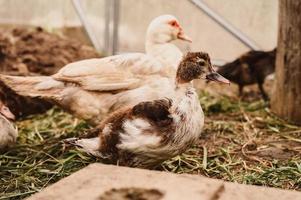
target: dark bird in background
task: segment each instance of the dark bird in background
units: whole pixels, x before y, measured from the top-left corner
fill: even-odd
[[[239,96],[242,96],[243,92],[243,86],[249,85],[257,83],[260,91],[264,100],[268,100],[269,98],[265,91],[263,87],[264,82],[266,77],[271,74],[275,72],[275,62],[276,48],[271,51],[250,51],[244,54],[235,60],[222,66],[218,68],[217,72],[232,82],[237,84],[239,88]]]

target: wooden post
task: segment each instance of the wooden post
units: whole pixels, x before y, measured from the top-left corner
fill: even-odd
[[[293,123],[301,125],[301,0],[279,0],[279,26],[276,65],[276,81],[271,102],[271,108],[274,113],[283,118]]]

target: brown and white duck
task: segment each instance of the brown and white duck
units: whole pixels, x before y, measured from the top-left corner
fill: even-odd
[[[153,168],[165,160],[180,154],[196,142],[200,135],[204,124],[204,115],[198,99],[198,96],[191,84],[192,80],[201,78],[211,81],[215,81],[223,83],[229,83],[229,81],[214,71],[211,65],[210,59],[207,53],[199,52],[191,52],[184,56],[178,68],[172,95],[158,100],[141,102],[132,107],[119,109],[104,119],[98,127],[99,133],[99,137],[87,139],[71,139],[66,141],[81,147],[85,151],[96,156],[103,158],[111,163],[135,167],[148,168]]]
[[[176,18],[170,15],[163,15],[153,20],[150,25],[147,32],[146,47],[148,53],[133,53],[114,56],[98,59],[90,59],[72,63],[65,66],[59,72],[52,76],[28,77],[19,77],[0,75],[0,80],[8,87],[20,95],[31,97],[38,97],[53,102],[70,113],[93,124],[98,124],[103,118],[107,114],[123,106],[132,106],[142,101],[158,99],[168,94],[175,82],[170,78],[175,74],[178,63],[182,56],[181,51],[174,45],[169,42],[178,39],[189,40],[183,31]],[[153,52],[161,52],[156,54]]]
[[[17,129],[15,128],[10,120],[14,120],[15,118],[15,117],[11,112],[8,107],[6,107],[1,101],[0,103],[0,149],[4,148],[11,145],[15,142],[18,135]]]

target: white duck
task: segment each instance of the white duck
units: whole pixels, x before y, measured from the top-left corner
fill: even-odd
[[[175,45],[170,42],[176,39],[190,40],[185,35],[176,18],[170,15],[163,15],[153,20],[147,30],[146,45],[147,54],[139,53],[133,53],[108,57],[100,59],[89,59],[71,63],[62,68],[58,73],[52,76],[28,77],[21,77],[0,75],[0,80],[7,86],[19,94],[25,96],[38,97],[49,100],[78,117],[86,120],[93,124],[97,124],[106,114],[123,106],[130,106],[142,101],[157,99],[169,93],[175,81],[169,78],[176,72],[177,65],[182,55],[180,51]]]
[[[186,41],[191,42],[191,40],[183,31],[178,21],[174,16],[170,15],[163,15],[154,19],[150,24],[147,30],[146,36],[145,49],[147,54],[152,56],[162,63],[164,70],[168,70],[167,66],[171,67],[170,72],[172,75],[176,72],[178,65],[183,55],[179,48],[175,45],[169,42],[178,39]]]
[[[0,149],[4,148],[11,145],[11,144],[15,143],[18,133],[17,131],[9,120],[13,120],[15,119],[14,115],[10,112],[9,108],[5,106],[1,101],[0,103]]]
[[[183,59],[178,68],[176,77],[173,96],[158,100],[143,102],[129,108],[123,108],[113,113],[102,122],[99,127],[99,137],[88,139],[80,139],[82,140],[72,139],[66,141],[81,147],[87,152],[96,156],[103,158],[111,163],[136,167],[149,168],[153,168],[165,160],[173,157],[183,152],[199,139],[204,122],[204,115],[194,88],[192,88],[191,80],[201,78],[211,81],[216,81],[226,83],[230,82],[214,71],[211,65],[210,59],[207,53],[197,52],[195,53],[188,53]]]

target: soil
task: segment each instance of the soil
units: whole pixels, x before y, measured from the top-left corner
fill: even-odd
[[[12,75],[51,75],[57,72],[61,68],[68,63],[84,59],[99,57],[99,55],[92,47],[84,45],[72,39],[64,38],[52,33],[47,32],[38,26],[37,28],[22,28],[0,29],[0,73]],[[0,99],[10,108],[17,118],[24,117],[33,114],[42,113],[52,107],[51,103],[35,98],[36,99],[22,97],[9,90],[4,84],[0,83]]]
[[[146,200],[159,200],[163,198],[164,194],[160,191],[156,189],[152,189],[136,188],[122,188],[118,189],[112,189],[108,191],[107,191],[98,199],[101,200]]]
[[[46,75],[51,75],[57,72],[63,66],[71,62],[89,58],[99,57],[99,54],[91,47],[83,45],[75,40],[63,38],[55,34],[46,32],[42,28],[38,27],[34,29],[24,28],[16,28],[8,30],[0,30],[0,72],[5,73],[23,75],[33,74]]]

